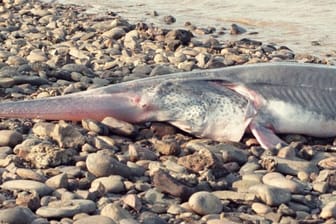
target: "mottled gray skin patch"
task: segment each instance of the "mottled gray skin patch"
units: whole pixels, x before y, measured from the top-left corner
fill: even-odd
[[[237,93],[229,89],[219,85],[215,82],[207,81],[181,81],[173,82],[167,81],[147,91],[148,96],[159,110],[155,118],[156,120],[168,122],[194,135],[202,137],[211,137],[218,140],[232,140],[232,135],[237,135],[231,126],[236,124],[244,126],[244,130],[239,130],[240,138],[246,128],[245,121],[248,105],[248,100]]]

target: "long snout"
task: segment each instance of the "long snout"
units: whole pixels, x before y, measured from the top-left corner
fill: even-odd
[[[71,94],[63,96],[54,97],[32,100],[0,103],[0,117],[5,118],[24,118],[52,120],[70,120],[77,121],[88,118],[96,120],[101,120],[107,116],[111,116],[124,121],[133,122],[142,122],[149,118],[149,114],[148,105],[140,105],[141,97],[139,94],[133,93],[128,91],[112,93],[107,93],[98,89],[96,90],[81,93]]]

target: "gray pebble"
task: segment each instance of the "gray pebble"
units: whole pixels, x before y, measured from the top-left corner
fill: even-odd
[[[1,186],[3,189],[14,190],[18,189],[19,190],[36,191],[40,196],[49,195],[47,194],[51,193],[52,189],[47,186],[46,184],[39,182],[31,180],[11,180],[3,183]]]
[[[90,74],[92,74],[92,72],[87,66],[80,64],[70,64],[70,63],[65,65],[61,68],[64,70],[71,72],[77,72],[85,75]]]
[[[67,174],[63,173],[54,176],[49,178],[45,183],[48,186],[53,189],[63,188],[67,188],[68,186],[68,179]]]
[[[93,201],[89,200],[79,199],[73,199],[75,200],[65,201],[53,201],[48,204],[48,206],[44,206],[37,209],[36,214],[42,217],[51,218],[56,218],[71,217],[76,214],[79,213],[91,213],[95,211],[96,209],[96,205]]]
[[[0,74],[1,79],[0,80],[0,87],[5,88],[7,88],[13,86],[15,83],[14,78],[10,77],[1,77],[1,76]]]
[[[232,188],[238,191],[239,192],[248,192],[248,190],[250,187],[261,183],[260,181],[250,180],[246,180],[242,179],[244,180],[238,180],[232,183]]]
[[[283,203],[288,203],[291,199],[291,195],[289,191],[284,189],[274,187],[263,184],[258,184],[260,185],[255,185],[249,188],[250,192],[252,193],[256,193],[257,197],[261,199],[261,201],[262,201],[268,205],[273,206],[277,206]]]
[[[92,215],[94,216],[84,217],[79,219],[74,222],[73,224],[117,224],[110,218],[105,216],[99,215]]]
[[[201,215],[213,214],[217,214],[221,212],[223,207],[222,202],[214,195],[208,192],[204,191],[200,191],[195,193],[191,195],[188,202],[192,210]]]
[[[176,22],[176,20],[173,16],[169,15],[168,16],[164,16],[164,19],[163,19],[166,24],[168,24],[168,25]]]
[[[248,192],[239,192],[227,190],[224,190],[220,191],[215,191],[211,193],[216,196],[218,198],[224,200],[231,200],[235,201],[236,200],[241,201],[239,200],[246,201],[254,201],[256,198],[256,194]]]
[[[34,213],[28,208],[24,207],[16,207],[12,208],[4,209],[0,210],[0,223],[19,224],[25,224],[33,222],[33,221],[36,217]]]
[[[141,221],[141,223],[146,224],[166,224],[168,223],[157,215],[151,212],[145,212],[141,213],[141,214],[139,218]]]
[[[105,190],[105,192],[110,193],[120,193],[125,191],[125,186],[123,182],[123,178],[121,176],[115,175],[110,175],[112,176],[105,177],[101,177],[96,179],[92,182],[91,187],[96,188],[94,187],[100,183],[104,186]]]
[[[144,171],[139,173],[139,169],[131,168],[124,164],[111,157],[112,156],[108,153],[104,151],[98,151],[97,153],[93,153],[88,156],[86,161],[87,169],[93,174],[97,177],[100,177],[114,175],[119,175],[125,177],[130,177],[134,175],[136,176],[140,176],[142,175]]]
[[[15,131],[9,130],[0,130],[0,146],[10,146],[12,147],[22,142],[23,138],[22,134],[19,133]]]
[[[300,172],[313,173],[318,173],[319,170],[314,162],[310,161],[299,160],[295,159],[296,160],[282,158],[271,156],[263,158],[263,162],[268,161],[273,164],[277,164],[275,168],[279,173],[292,175],[295,176]]]
[[[135,127],[131,124],[127,122],[115,119],[116,118],[111,117],[107,117],[103,119],[101,123],[107,127],[113,133],[127,136],[132,135],[136,132],[136,131]]]
[[[281,173],[273,172],[272,173],[268,173],[265,175],[264,175],[262,179],[264,184],[288,190],[292,193],[300,193],[304,192],[304,185],[292,180],[285,178]]]
[[[133,219],[132,215],[126,210],[118,205],[113,203],[110,203],[103,207],[103,208],[101,211],[101,215],[109,217],[114,221],[117,223],[118,223],[123,219]]]
[[[98,122],[94,120],[89,119],[85,119],[81,121],[82,127],[89,131],[92,131],[96,133],[100,134],[104,133],[104,129],[100,123],[101,122]]]
[[[141,223],[133,219],[121,219],[119,223],[120,224],[139,224]]]
[[[15,173],[23,179],[28,179],[40,182],[44,182],[46,179],[46,177],[40,174],[34,170],[30,169],[22,168],[17,168]]]

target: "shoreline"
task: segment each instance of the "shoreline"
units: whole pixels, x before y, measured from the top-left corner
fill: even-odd
[[[329,0],[324,0],[319,4],[304,0],[300,0],[296,2],[271,0],[269,1],[261,1],[256,4],[250,4],[250,0],[243,0],[237,3],[226,0],[222,1],[197,1],[183,0],[183,7],[175,7],[178,1],[171,1],[167,2],[160,0],[153,2],[142,2],[138,0],[105,2],[99,0],[94,3],[84,0],[75,0],[65,1],[59,0],[60,2],[69,3],[77,3],[87,7],[90,12],[103,13],[112,11],[128,19],[131,23],[136,23],[140,21],[148,24],[153,23],[162,28],[175,29],[185,28],[185,22],[188,21],[192,24],[198,27],[210,28],[216,28],[216,32],[211,35],[216,35],[216,38],[221,41],[234,41],[240,38],[253,38],[263,42],[268,42],[280,45],[285,45],[297,53],[303,54],[307,53],[320,57],[326,57],[326,55],[335,55],[336,39],[330,21],[334,21],[336,18],[330,9],[336,4]],[[233,22],[247,29],[247,32],[237,37],[225,34],[223,36],[223,28],[229,28]],[[163,22],[165,16],[170,15],[173,11],[176,22],[168,25]]]
[[[263,150],[250,135],[246,135],[241,143],[222,143],[191,137],[169,125],[161,123],[140,124],[134,125],[107,118],[102,122],[87,120],[77,123],[58,121],[44,121],[24,119],[0,119],[0,222],[19,223],[121,223],[126,224],[149,223],[255,223],[322,222],[331,223],[336,219],[335,186],[335,162],[334,143],[332,139],[319,139],[298,135],[285,135],[285,140],[291,145],[275,150]],[[84,8],[72,5],[52,4],[22,0],[12,1],[7,0],[0,9],[1,18],[0,23],[0,101],[40,98],[77,92],[145,77],[199,69],[206,69],[250,63],[289,61],[334,64],[333,57],[320,58],[306,54],[297,54],[286,47],[245,38],[234,41],[224,41],[211,37],[211,29],[199,27],[180,29],[168,29],[145,23],[133,24],[115,14],[86,14]],[[226,35],[234,35],[238,37],[244,28],[233,25],[225,31]]]

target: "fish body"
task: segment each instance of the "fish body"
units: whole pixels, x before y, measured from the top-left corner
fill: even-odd
[[[80,120],[86,118],[100,120],[107,116],[112,116],[118,119],[135,123],[150,121],[158,121],[167,122],[198,137],[206,137],[221,141],[239,141],[248,128],[264,148],[269,148],[284,142],[274,133],[295,133],[321,137],[327,137],[336,136],[336,109],[334,105],[334,101],[336,94],[336,68],[332,66],[310,64],[288,63],[263,63],[261,64],[235,66],[217,69],[192,71],[146,78],[62,96],[26,101],[6,102],[0,103],[0,117],[33,118],[52,120]]]

